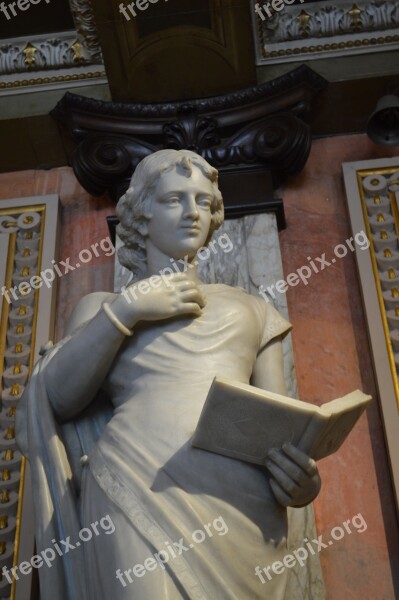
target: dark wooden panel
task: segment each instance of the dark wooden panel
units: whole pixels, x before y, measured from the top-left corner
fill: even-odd
[[[136,23],[137,25],[139,38],[143,39],[145,36],[158,33],[168,28],[187,26],[197,27],[212,30],[211,5],[210,0],[190,0],[189,4],[186,0],[169,0],[166,2],[159,0],[155,10],[148,10],[144,12],[137,11]]]
[[[394,76],[379,77],[331,83],[315,100],[312,111],[312,127],[313,135],[323,137],[328,135],[365,132],[368,119],[375,108],[379,98],[389,93],[399,84],[399,74]]]
[[[53,167],[65,165],[67,161],[64,145],[58,130],[57,126],[49,115],[34,117],[0,121],[0,172],[7,172],[30,169],[48,169]]]
[[[34,4],[28,3],[24,3],[21,5],[26,6],[26,10],[20,10],[14,0],[15,17],[8,7],[12,4],[11,0],[5,0],[5,11],[0,13],[0,39],[5,39],[24,36],[28,39],[33,35],[50,33],[62,31],[66,31],[74,29],[74,24],[68,0],[40,0]]]
[[[113,99],[130,102],[159,102],[167,100],[197,98],[223,93],[256,83],[256,75],[251,23],[250,6],[248,0],[194,0],[190,2],[179,0],[169,0],[166,5],[164,0],[148,4],[145,11],[134,10],[136,17],[127,11],[128,21],[119,11],[120,2],[110,2],[106,0],[96,0],[94,7],[98,32],[102,47],[107,74]],[[127,0],[121,4],[128,5]]]

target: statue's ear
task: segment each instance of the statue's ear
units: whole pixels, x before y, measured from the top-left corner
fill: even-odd
[[[146,216],[146,217],[140,220],[137,224],[137,229],[138,231],[142,237],[147,237],[148,235],[148,224],[151,217],[150,215]]]
[[[153,205],[152,198],[147,198],[145,203],[144,208],[139,224],[139,230],[140,234],[144,237],[148,237],[148,226],[153,216],[153,209],[152,211]]]

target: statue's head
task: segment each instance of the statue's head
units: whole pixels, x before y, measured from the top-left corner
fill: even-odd
[[[209,228],[205,233],[205,245],[208,243],[213,233],[223,223],[224,215],[222,196],[218,187],[218,172],[207,161],[197,154],[188,150],[175,150],[169,149],[155,152],[142,160],[137,167],[132,177],[129,189],[119,200],[116,210],[120,223],[117,227],[117,233],[124,244],[118,251],[120,263],[140,277],[145,276],[146,272],[146,241],[149,235],[149,225],[157,206],[153,201],[155,192],[160,183],[160,178],[166,176],[174,171],[180,179],[183,177],[191,180],[193,173],[206,184],[207,192],[211,191]],[[200,171],[199,176],[194,170]]]

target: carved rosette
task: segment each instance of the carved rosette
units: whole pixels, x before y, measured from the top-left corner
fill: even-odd
[[[185,120],[178,120],[170,122],[164,125],[163,129],[164,141],[164,147],[178,150],[184,148],[200,154],[207,148],[219,145],[222,141],[217,133],[218,123],[216,119],[209,117],[199,117],[189,114]]]

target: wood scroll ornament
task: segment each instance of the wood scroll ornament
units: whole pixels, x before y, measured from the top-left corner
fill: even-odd
[[[133,172],[142,158],[162,148],[189,149],[200,154],[219,170],[221,190],[224,196],[227,217],[240,216],[256,212],[276,211],[279,228],[285,227],[282,201],[273,198],[273,189],[287,177],[301,171],[307,160],[311,145],[311,131],[308,123],[311,101],[327,84],[326,80],[304,65],[283,76],[263,84],[220,96],[183,102],[171,102],[159,104],[132,104],[105,102],[67,93],[52,111],[52,116],[64,125],[77,145],[71,160],[74,171],[80,183],[91,195],[100,195],[107,191],[116,202],[127,188]]]

